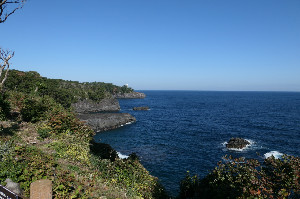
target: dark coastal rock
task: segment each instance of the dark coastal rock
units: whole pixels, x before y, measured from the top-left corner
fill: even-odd
[[[118,100],[111,98],[108,98],[104,99],[99,102],[98,103],[90,100],[83,100],[76,103],[72,104],[72,108],[73,107],[75,112],[80,113],[91,113],[109,111],[109,112],[118,111],[120,110],[120,106]]]
[[[125,94],[119,93],[114,95],[115,98],[120,99],[141,99],[146,97],[147,96],[143,93],[137,92],[133,92],[129,93],[123,93]]]
[[[93,114],[82,114],[78,115],[79,119],[86,122],[95,132],[98,132],[110,130],[118,128],[126,124],[135,122],[137,120],[133,116],[127,113],[97,113]]]
[[[227,148],[232,149],[242,149],[246,147],[246,146],[250,144],[250,142],[244,139],[240,138],[231,138],[226,145]]]
[[[149,107],[145,106],[147,107],[135,107],[132,109],[136,111],[143,110],[149,110]]]
[[[90,144],[90,149],[92,153],[98,156],[102,159],[111,159],[109,160],[114,161],[118,156],[117,152],[108,144],[102,143],[96,143],[93,139]]]

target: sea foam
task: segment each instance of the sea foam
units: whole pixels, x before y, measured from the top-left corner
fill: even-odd
[[[129,157],[129,156],[121,154],[120,152],[117,152],[118,157],[121,159],[125,159]]]
[[[280,159],[281,158],[283,154],[277,151],[271,151],[269,152],[264,154],[265,159],[266,158],[270,158],[268,157],[274,156],[275,159]]]

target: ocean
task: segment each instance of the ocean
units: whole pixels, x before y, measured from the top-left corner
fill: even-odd
[[[95,140],[109,144],[118,151],[122,158],[134,152],[139,156],[144,167],[153,175],[158,177],[168,192],[172,195],[178,195],[180,180],[184,178],[187,171],[202,177],[208,174],[226,154],[236,157],[255,158],[262,161],[266,157],[272,155],[279,157],[284,154],[300,156],[300,93],[294,92],[220,92],[198,91],[142,91],[148,96],[144,99],[120,99],[121,112],[129,113],[136,117],[137,122],[115,130],[100,133],[95,136]],[[243,150],[227,150],[225,144],[231,137],[239,137],[249,140],[251,145]],[[133,111],[132,107],[146,106],[150,107],[150,111]]]

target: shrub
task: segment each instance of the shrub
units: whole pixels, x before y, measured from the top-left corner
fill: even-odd
[[[26,96],[24,93],[15,91],[10,91],[6,92],[8,95],[8,99],[10,102],[12,111],[16,112],[20,112],[23,107],[24,107],[24,103]]]
[[[23,118],[24,121],[29,122],[37,122],[42,120],[46,118],[45,114],[48,110],[52,110],[56,105],[56,104],[53,99],[47,96],[41,97],[29,96],[24,102],[24,106],[21,110],[21,114]]]
[[[111,185],[123,188],[125,190],[127,190],[128,196],[130,198],[134,196],[138,196],[142,198],[168,198],[166,193],[164,189],[160,184],[156,178],[150,175],[148,171],[137,161],[116,159],[113,163],[107,160],[102,160],[99,166],[99,168],[102,177],[108,181]]]
[[[219,162],[218,166],[209,174],[204,178],[200,180],[195,177],[190,177],[188,174],[185,179],[181,181],[180,194],[179,198],[196,198],[200,196],[203,198],[300,198],[300,158],[291,156],[283,156],[282,160],[272,157],[264,160],[263,165],[257,160],[245,160],[241,159],[225,158],[226,162]]]
[[[4,161],[5,159],[9,157],[9,156],[12,152],[13,151],[11,145],[11,143],[10,142],[6,142],[2,143],[0,141],[0,161]]]
[[[38,135],[39,133],[40,138],[44,139],[50,136],[50,131],[52,131],[48,128],[39,128],[37,131]]]
[[[60,134],[69,131],[69,133],[79,136],[81,136],[82,139],[86,139],[90,140],[94,132],[90,127],[86,126],[84,122],[80,121],[75,115],[75,114],[69,111],[62,108],[60,109],[56,109],[48,112],[47,114],[47,118],[48,120],[47,125],[52,128],[52,132],[56,134]]]
[[[7,99],[7,95],[3,93],[0,93],[0,121],[6,120],[6,119],[10,117],[10,104],[8,100]]]
[[[69,171],[64,169],[59,166],[53,156],[50,154],[43,153],[43,152],[35,147],[29,146],[25,147],[15,147],[9,157],[4,160],[0,161],[0,184],[4,184],[5,179],[9,178],[16,182],[20,183],[21,187],[24,191],[25,196],[28,197],[29,196],[30,186],[31,183],[37,180],[44,179],[50,179],[53,183],[53,194],[54,198],[70,198],[69,196],[74,194],[77,186],[77,182],[73,174]]]

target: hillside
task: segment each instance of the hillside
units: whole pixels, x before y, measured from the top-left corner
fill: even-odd
[[[53,183],[53,190],[54,198],[162,198],[166,197],[164,190],[158,182],[157,178],[153,177],[140,163],[137,156],[133,154],[127,159],[120,159],[117,155],[116,151],[106,144],[93,142],[94,131],[83,122],[78,119],[70,107],[71,103],[84,99],[89,99],[96,102],[104,98],[109,98],[116,93],[132,92],[132,89],[104,83],[82,83],[41,77],[37,72],[26,72],[11,70],[5,86],[5,92],[1,94],[0,103],[0,184],[4,185],[7,177],[20,184],[25,196],[29,197],[29,187],[31,183],[39,179],[50,179]]]
[[[133,89],[126,86],[117,86],[110,83],[96,82],[85,82],[81,83],[77,81],[70,81],[59,79],[50,79],[42,76],[38,73],[34,71],[25,72],[16,70],[10,70],[7,80],[5,83],[5,89],[11,91],[16,91],[21,92],[27,94],[34,94],[40,96],[45,96],[47,95],[53,98],[57,102],[61,104],[66,108],[70,107],[71,104],[79,100],[88,99],[95,101],[99,101],[105,98],[109,98],[113,95],[120,94],[129,93],[133,92]]]

